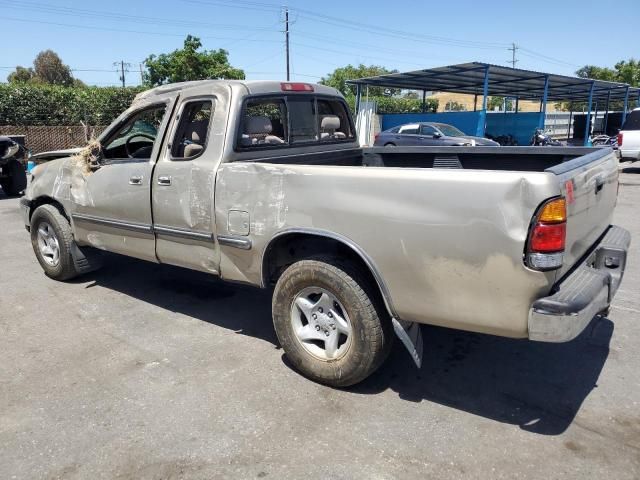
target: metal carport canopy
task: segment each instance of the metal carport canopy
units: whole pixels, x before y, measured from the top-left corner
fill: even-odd
[[[437,91],[478,95],[483,95],[485,84],[485,76],[487,76],[488,96],[516,97],[525,100],[545,100],[545,84],[548,80],[546,101],[588,101],[592,93],[592,101],[607,100],[611,101],[640,98],[640,88],[630,88],[627,84],[538,72],[478,62],[460,64],[408,72],[390,74],[352,80],[347,83],[355,85],[430,91]]]

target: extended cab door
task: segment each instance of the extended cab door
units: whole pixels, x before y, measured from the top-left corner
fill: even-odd
[[[75,229],[75,235],[80,244],[90,245],[98,248],[156,262],[150,202],[151,191],[150,187],[154,161],[159,152],[175,98],[166,97],[156,103],[148,104],[133,111],[101,139],[102,153],[99,169],[85,176],[82,184],[72,186],[71,196],[74,201],[72,217]]]
[[[213,204],[216,166],[220,158],[224,131],[224,111],[217,113],[222,119],[217,128],[222,132],[213,132],[212,125],[218,102],[214,95],[182,98],[159,161],[154,171],[152,192],[153,225],[156,236],[156,255],[160,262],[218,274],[219,253],[215,240],[215,225]]]

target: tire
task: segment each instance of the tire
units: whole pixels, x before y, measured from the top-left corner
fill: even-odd
[[[388,143],[387,143],[383,146],[386,147],[394,147],[397,145],[395,144],[390,142]]]
[[[362,381],[376,370],[388,356],[394,339],[391,321],[373,288],[353,265],[340,263],[336,258],[319,257],[297,262],[288,267],[279,278],[273,294],[272,309],[275,331],[287,357],[296,369],[312,380],[334,387],[346,387]],[[336,334],[339,338],[335,344],[339,347],[333,351],[329,345]],[[329,309],[326,305],[332,305],[334,309]]]
[[[37,259],[47,276],[53,279],[62,281],[70,279],[78,275],[71,253],[75,243],[70,224],[55,206],[46,204],[37,208],[32,215],[30,232],[32,246]],[[57,247],[57,256],[54,254]]]
[[[7,169],[9,176],[2,181],[1,186],[7,196],[14,196],[18,195],[26,189],[27,185],[27,177],[26,172],[21,163],[16,160],[12,160],[5,165],[4,169]]]

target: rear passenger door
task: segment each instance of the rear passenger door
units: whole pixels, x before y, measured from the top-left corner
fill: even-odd
[[[220,156],[218,148],[213,148],[217,142],[222,143],[222,135],[214,135],[211,128],[216,109],[216,96],[199,96],[182,98],[167,139],[166,144],[154,171],[152,189],[152,205],[153,227],[156,238],[156,255],[160,262],[218,274],[219,252],[215,242],[215,223],[213,213],[213,199],[215,184],[215,169]]]

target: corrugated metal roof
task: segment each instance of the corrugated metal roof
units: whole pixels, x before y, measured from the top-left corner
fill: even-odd
[[[546,77],[549,81],[547,100],[552,101],[587,101],[593,83],[593,101],[605,101],[609,94],[611,101],[624,99],[628,85],[621,83],[602,81],[520,69],[478,62],[460,64],[401,73],[390,74],[352,80],[347,83],[393,88],[435,91],[482,95],[484,83],[485,69],[489,70],[488,94],[492,96],[515,97],[526,100],[542,100]],[[640,93],[640,88],[629,87],[629,98],[635,101]]]

